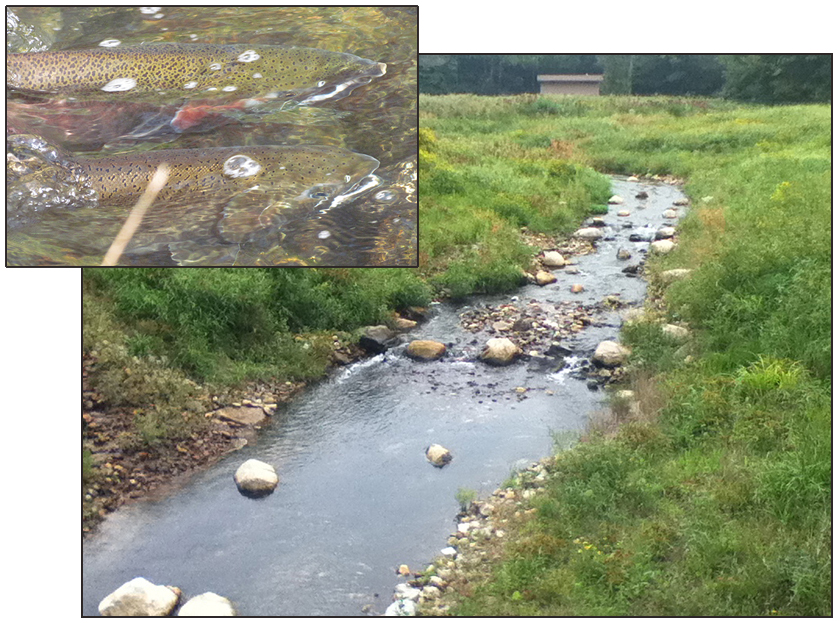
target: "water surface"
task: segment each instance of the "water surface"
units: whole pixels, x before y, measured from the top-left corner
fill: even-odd
[[[198,149],[210,147],[269,145],[325,145],[341,147],[378,159],[375,184],[328,209],[321,209],[282,228],[274,247],[247,265],[404,266],[416,264],[416,73],[417,11],[410,7],[11,7],[7,12],[7,52],[86,49],[154,43],[240,43],[304,47],[344,52],[387,64],[387,73],[354,90],[346,98],[300,106],[278,106],[256,114],[222,116],[218,125],[202,132],[160,132],[124,134],[132,115],[154,120],[155,111],[124,102],[41,102],[23,116],[7,118],[7,129],[43,135],[49,141],[75,155],[140,154],[149,149]],[[9,232],[7,259],[11,265],[96,265],[102,260],[98,249],[111,242],[127,209],[104,205],[101,210],[114,214],[114,224],[90,226],[91,219],[80,210],[77,218],[43,216],[43,222]],[[124,256],[122,262],[131,265],[176,265],[169,253],[137,253]],[[10,111],[22,105],[19,95],[6,93]]]

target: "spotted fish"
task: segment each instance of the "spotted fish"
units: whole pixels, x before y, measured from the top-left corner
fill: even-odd
[[[309,48],[289,48],[266,45],[232,44],[227,45],[170,43],[122,47],[7,54],[7,86],[20,94],[37,96],[56,95],[72,100],[109,99],[143,101],[164,104],[189,100],[169,121],[175,130],[184,130],[198,124],[206,115],[255,108],[268,102],[292,102],[309,104],[345,96],[357,87],[385,74],[386,64],[365,59],[349,54]]]
[[[318,211],[340,204],[343,198],[357,192],[376,179],[372,174],[380,164],[375,158],[336,147],[303,145],[293,146],[226,147],[205,149],[164,150],[97,158],[58,158],[55,150],[46,151],[53,164],[72,168],[76,182],[95,195],[96,201],[77,209],[59,202],[53,210],[45,210],[39,198],[38,219],[28,219],[27,232],[43,232],[77,242],[88,253],[106,248],[131,206],[144,190],[160,163],[167,162],[171,171],[168,181],[157,197],[127,249],[131,253],[145,253],[168,250],[173,261],[180,264],[234,263],[241,246],[267,250],[283,239],[283,225],[298,219],[309,218]]]

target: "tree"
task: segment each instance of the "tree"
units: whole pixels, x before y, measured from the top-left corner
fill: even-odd
[[[832,55],[726,55],[719,57],[725,68],[725,85],[723,91],[725,97],[740,100],[768,104],[822,102],[830,101],[832,93]]]

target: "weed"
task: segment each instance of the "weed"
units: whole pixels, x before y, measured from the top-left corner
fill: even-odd
[[[459,488],[455,496],[455,497],[459,504],[462,512],[466,512],[472,503],[477,497],[477,493],[475,490],[463,488]]]

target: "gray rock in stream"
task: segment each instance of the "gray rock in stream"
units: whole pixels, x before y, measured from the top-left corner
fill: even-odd
[[[365,327],[362,335],[359,340],[359,345],[367,351],[378,354],[386,352],[390,347],[395,345],[398,341],[396,333],[383,325]]]

